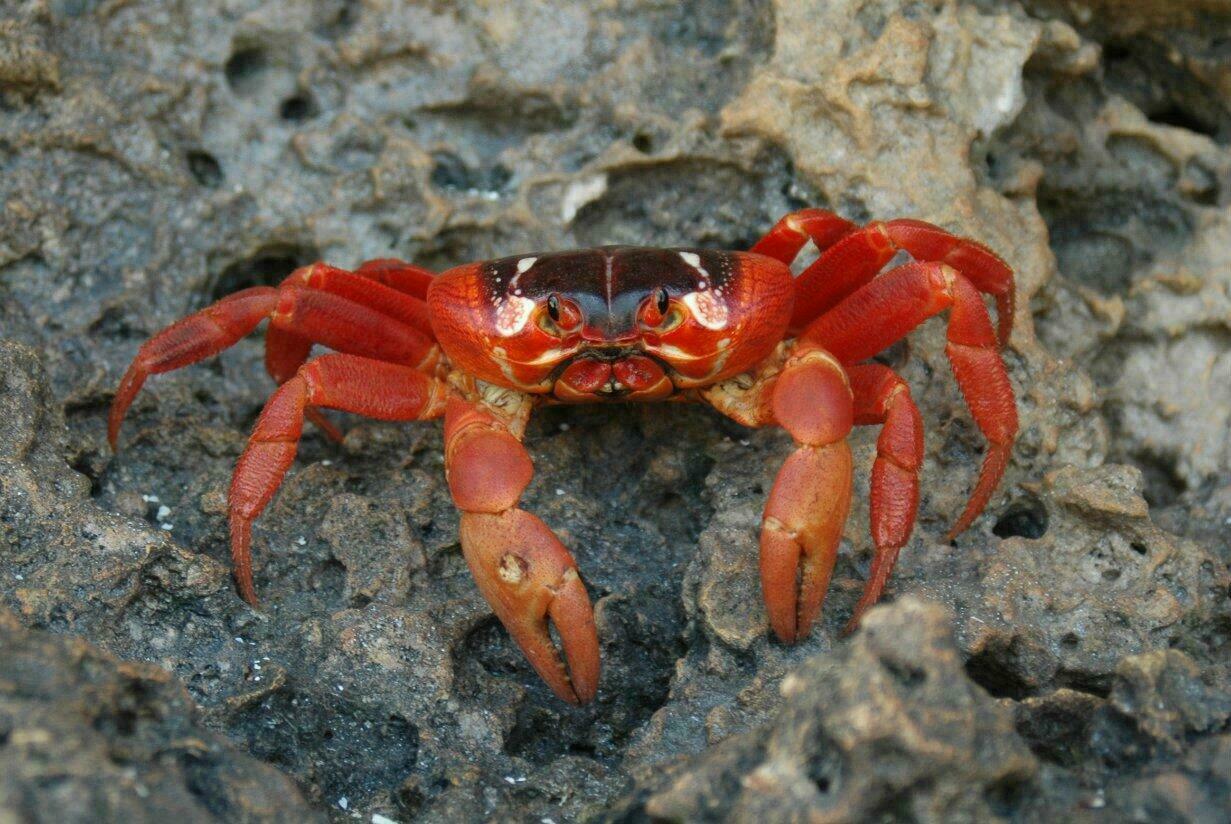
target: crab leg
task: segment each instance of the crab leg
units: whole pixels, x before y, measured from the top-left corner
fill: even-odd
[[[282,384],[268,400],[234,472],[229,497],[232,551],[235,576],[241,596],[255,606],[257,601],[252,577],[250,528],[272,498],[293,461],[302,431],[305,410],[311,406],[334,408],[382,420],[405,421],[439,417],[444,411],[445,386],[414,368],[346,354],[327,354],[302,366],[294,377]]]
[[[908,541],[914,526],[919,500],[918,474],[923,461],[923,429],[921,416],[905,382],[889,368],[877,363],[851,367],[848,372],[854,397],[854,425],[882,425],[871,479],[870,520],[875,552],[865,589],[846,628],[847,633],[857,627],[865,611],[878,601],[895,564],[900,550]]]
[[[373,260],[363,264],[354,273],[322,263],[313,264],[296,270],[281,283],[282,288],[300,287],[327,292],[357,303],[400,321],[430,336],[432,331],[426,305],[417,293],[425,293],[432,274],[426,270],[393,260]],[[270,324],[265,337],[265,361],[267,373],[279,384],[291,378],[302,364],[307,361],[315,342],[311,338],[277,324]],[[310,408],[305,415],[332,440],[341,441],[344,435],[322,412]],[[436,358],[427,358],[428,364],[434,364]]]
[[[269,367],[274,376],[289,376],[288,370],[294,359],[302,354],[303,340],[317,342],[335,350],[391,362],[417,365],[433,361],[437,351],[430,335],[399,319],[345,297],[320,290],[289,286],[282,288],[256,287],[231,295],[157,333],[143,345],[122,380],[111,408],[108,437],[114,449],[123,417],[148,376],[181,368],[223,351],[253,330],[267,316],[272,328],[286,331],[293,337],[274,339],[274,365]]]
[[[834,244],[838,239],[857,228],[855,224],[829,211],[820,209],[804,209],[784,216],[749,251],[776,258],[786,264],[791,264],[808,240],[812,240],[818,251],[822,252]]]
[[[596,694],[599,673],[599,650],[593,612],[573,557],[541,520],[516,505],[533,475],[530,456],[513,430],[523,425],[506,418],[492,408],[453,396],[448,401],[445,428],[445,459],[450,491],[460,514],[460,535],[463,552],[481,593],[540,676],[561,699],[576,704],[589,702]],[[548,630],[548,619],[556,626],[566,668]]]
[[[1018,424],[1014,395],[998,346],[998,339],[976,286],[948,265],[932,262],[918,262],[902,265],[865,285],[809,325],[798,339],[822,346],[846,365],[865,360],[898,341],[925,319],[951,308],[947,334],[946,354],[971,414],[989,444],[977,481],[965,509],[948,534],[946,541],[967,528],[984,508],[1006,468]]]
[[[981,291],[994,296],[997,309],[999,346],[1006,344],[1012,327],[1015,304],[1014,278],[1012,269],[991,250],[975,241],[956,236],[936,226],[918,220],[901,219],[885,222],[875,222],[841,236],[796,278],[796,301],[791,323],[791,329],[801,329],[872,279],[900,251],[905,251],[918,261],[948,263]]]
[[[397,259],[386,258],[366,261],[355,270],[355,274],[361,275],[398,291],[415,297],[421,300],[426,300],[428,288],[436,275],[431,271]]]

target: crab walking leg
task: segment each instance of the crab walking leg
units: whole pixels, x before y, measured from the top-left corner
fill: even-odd
[[[387,258],[365,261],[354,273],[376,281],[405,294],[411,295],[421,300],[426,300],[427,291],[435,276],[432,271],[397,259]]]
[[[302,366],[293,378],[283,383],[268,400],[234,472],[229,497],[229,510],[234,571],[241,597],[255,606],[257,601],[253,583],[251,559],[251,526],[272,498],[295,457],[306,410],[311,406],[333,408],[382,420],[403,421],[437,418],[444,412],[445,386],[414,368],[346,354],[327,354]]]
[[[541,520],[516,505],[534,473],[530,457],[514,431],[525,424],[503,418],[490,407],[454,396],[448,400],[445,428],[445,459],[450,491],[460,514],[460,535],[463,552],[481,593],[540,676],[561,699],[576,704],[589,702],[596,694],[599,672],[599,649],[592,609],[573,557]],[[561,643],[565,667],[549,633],[547,619],[553,622]]]
[[[856,229],[855,224],[829,211],[821,209],[805,209],[785,215],[749,251],[776,258],[786,264],[791,264],[808,240],[812,240],[817,249],[822,252],[844,235]]]
[[[120,426],[127,411],[149,375],[175,370],[197,362],[230,347],[253,330],[277,306],[278,290],[271,287],[255,287],[235,293],[196,313],[180,320],[162,330],[144,343],[118,386],[109,415],[108,437],[112,450],[116,448]]]
[[[108,436],[114,449],[125,413],[148,376],[181,368],[223,351],[253,330],[267,316],[271,326],[336,350],[390,362],[417,365],[433,361],[438,351],[431,337],[407,324],[344,297],[312,289],[257,287],[234,294],[162,330],[143,344],[121,382],[110,412]],[[285,350],[279,350],[275,366],[284,370],[290,358]],[[302,345],[301,341],[275,339],[275,346]]]
[[[791,323],[791,329],[800,329],[870,281],[900,251],[905,251],[918,261],[946,263],[955,269],[982,291],[994,296],[997,308],[999,346],[1005,345],[1011,331],[1015,308],[1014,272],[999,256],[978,242],[957,236],[931,224],[915,220],[901,219],[887,222],[876,222],[842,236],[796,278],[796,301]]]
[[[321,263],[299,268],[282,282],[282,288],[300,287],[330,293],[386,315],[430,336],[432,332],[426,304],[407,289],[399,289],[396,277],[391,285],[380,278],[388,272],[410,271],[417,276],[423,274],[430,280],[431,274],[424,270],[394,261],[377,260],[366,263],[353,273]],[[266,334],[266,366],[269,373],[279,384],[291,378],[308,357],[313,344],[311,338],[280,327],[272,327]]]
[[[871,479],[870,520],[875,552],[865,589],[846,628],[847,633],[857,627],[865,611],[878,601],[897,560],[900,549],[907,543],[914,527],[919,499],[919,472],[923,459],[923,429],[922,418],[905,382],[889,368],[877,363],[851,367],[848,372],[854,397],[854,425],[882,425]]]
[[[792,435],[798,446],[782,465],[768,497],[762,524],[760,566],[764,599],[772,628],[781,640],[790,644],[806,636],[822,605],[830,581],[851,499],[852,457],[846,440],[853,423],[852,395],[844,370],[834,358],[816,346],[799,346],[786,363],[771,392],[772,418]]]
[[[421,282],[424,275],[430,282],[431,272],[396,261],[376,260],[364,264],[354,273],[322,263],[313,264],[296,270],[281,283],[282,288],[300,287],[330,293],[370,308],[432,336],[430,321],[426,304],[410,291],[422,285],[424,292],[427,284]],[[265,363],[267,372],[279,384],[289,380],[309,357],[314,343],[311,338],[271,323],[265,338]],[[310,408],[305,415],[332,440],[341,441],[344,435],[321,411]],[[408,284],[398,277],[409,272],[417,281]],[[429,357],[426,365],[434,365],[437,358]]]
[[[950,308],[946,352],[958,384],[974,420],[989,444],[976,484],[964,510],[948,534],[946,541],[966,529],[981,512],[1004,474],[1018,426],[1015,398],[988,313],[977,288],[948,265],[934,262],[914,263],[899,266],[864,286],[808,326],[799,338],[824,347],[846,365],[866,360],[903,337],[924,320]]]

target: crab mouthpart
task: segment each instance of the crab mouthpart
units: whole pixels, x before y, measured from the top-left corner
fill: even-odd
[[[649,356],[620,349],[592,349],[575,359],[565,367],[555,384],[555,394],[558,399],[566,401],[621,400],[652,400],[670,395],[674,388],[663,367]]]

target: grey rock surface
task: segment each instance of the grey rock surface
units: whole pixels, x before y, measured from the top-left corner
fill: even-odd
[[[1228,707],[1231,426],[1231,151],[1231,8],[1222,0],[1141,3],[978,0],[516,2],[21,0],[0,6],[0,610],[0,636],[23,656],[0,658],[0,763],[21,766],[0,789],[0,820],[209,817],[429,820],[855,820],[872,815],[930,820],[1227,820],[1231,753]],[[978,238],[1000,251],[1019,273],[1017,322],[1007,358],[1023,421],[1012,464],[986,515],[951,546],[940,539],[964,501],[983,447],[945,364],[943,320],[931,321],[884,357],[909,380],[928,429],[921,517],[882,607],[851,640],[838,635],[868,573],[868,476],[876,432],[858,431],[855,505],[823,618],[807,641],[790,649],[770,639],[757,583],[756,532],[766,489],[791,443],[782,432],[745,430],[700,407],[547,409],[528,430],[538,474],[525,500],[574,550],[595,603],[605,667],[596,704],[565,708],[537,681],[469,581],[443,476],[439,424],[401,426],[352,419],[343,445],[308,431],[295,469],[255,530],[260,613],[236,598],[230,580],[224,499],[232,466],[269,390],[257,336],[195,369],[153,379],[130,413],[118,456],[106,448],[104,419],[114,386],[142,340],[167,323],[245,285],[276,282],[299,263],[398,256],[435,268],[497,255],[606,243],[746,247],[782,214],[804,205],[829,206],[858,221],[911,215]],[[17,699],[38,710],[52,736],[33,756],[4,723]],[[70,786],[92,806],[67,807],[34,758],[58,759],[77,741]],[[111,708],[139,714],[137,743],[93,722]],[[206,767],[168,743],[203,741]],[[144,807],[124,791],[149,789]]]

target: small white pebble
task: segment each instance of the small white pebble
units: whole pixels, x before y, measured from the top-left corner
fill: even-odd
[[[337,804],[342,810],[347,810],[349,806],[349,801],[347,797],[343,796],[338,799]]]
[[[253,667],[255,671],[259,671],[261,670],[261,666],[259,662],[253,662]]]
[[[253,677],[254,682],[260,682],[262,679],[262,677],[258,675]]]
[[[322,466],[330,466],[332,465],[332,461],[328,459],[326,459],[321,461]]]
[[[241,637],[235,637],[234,640],[238,643],[242,645],[244,643],[244,639]]]
[[[299,546],[303,546],[306,545],[306,540],[304,537],[300,536],[301,537],[298,537],[296,542]]]
[[[746,446],[744,447],[750,446],[750,440],[745,439],[741,439],[739,442],[741,446]]]
[[[156,515],[157,520],[164,522],[171,513],[171,508],[165,505],[161,505],[158,509]]]
[[[504,779],[505,782],[511,785],[513,785],[517,783],[515,778],[511,776],[505,776]]]
[[[23,575],[19,573],[14,573],[14,578],[19,581],[24,581],[24,575]]]
[[[558,496],[562,496],[565,494],[565,490],[561,488],[556,488],[555,493]]]
[[[373,813],[371,819],[371,824],[399,824],[399,822],[378,813]]]
[[[142,494],[142,500],[147,503],[158,503],[161,501],[157,495],[148,495]]]
[[[570,424],[566,423],[559,423],[559,430],[565,432],[570,430]]]
[[[544,817],[540,819],[540,824],[557,824],[554,820],[548,817]]]
[[[337,692],[343,692],[344,690],[344,686],[340,684],[336,685]]]
[[[160,528],[165,531],[170,531],[174,529],[174,525],[170,523],[161,523]]]

